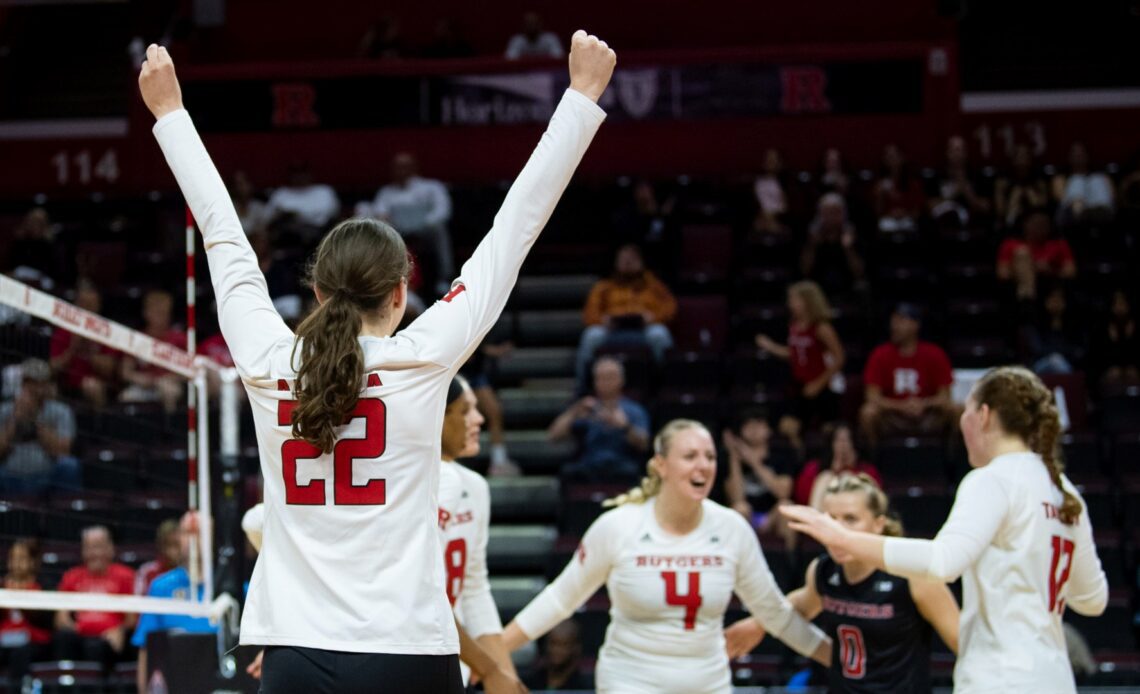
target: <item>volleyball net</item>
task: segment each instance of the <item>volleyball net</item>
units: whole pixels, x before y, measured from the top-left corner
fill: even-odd
[[[31,590],[0,589],[0,608],[85,613],[146,613],[210,618],[230,641],[237,630],[237,603],[230,594],[215,595],[215,513],[212,505],[211,440],[222,455],[237,459],[240,388],[236,372],[191,351],[197,342],[191,311],[181,347],[174,327],[158,338],[101,316],[98,301],[83,297],[85,291],[98,297],[97,287],[78,288],[74,304],[8,277],[0,277],[0,557],[5,557],[9,581],[20,568],[18,554],[34,551]],[[105,575],[107,561],[128,567],[135,577],[132,590],[107,591],[106,582],[64,580],[68,573]],[[149,597],[147,587],[157,575],[180,566],[188,573],[191,588],[169,597]],[[170,295],[132,297],[147,315],[172,312]],[[98,585],[101,592],[82,592],[85,585]],[[211,439],[211,419],[220,435]],[[194,512],[193,523],[183,521],[187,512]],[[119,579],[127,574],[117,566]]]

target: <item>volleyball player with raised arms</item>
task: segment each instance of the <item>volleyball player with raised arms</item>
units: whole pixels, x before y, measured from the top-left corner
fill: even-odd
[[[274,309],[263,277],[226,190],[185,109],[172,62],[164,49],[151,45],[139,79],[143,100],[157,119],[154,134],[201,228],[218,306],[220,326],[246,388],[253,413],[264,479],[265,515],[263,546],[252,580],[241,629],[241,643],[266,646],[262,685],[264,692],[460,692],[458,632],[446,594],[438,527],[441,407],[453,376],[500,316],[527,253],[542,230],[605,115],[596,103],[611,78],[616,56],[603,41],[577,31],[569,54],[570,82],[538,146],[509,191],[491,229],[464,266],[449,293],[394,337],[406,305],[409,264],[404,243],[394,229],[376,220],[351,219],[338,225],[320,242],[309,273],[320,306],[292,333]]]
[[[458,458],[476,456],[480,450],[479,435],[485,419],[477,407],[476,396],[465,379],[457,375],[453,379],[447,394],[441,438],[442,461],[439,495],[439,522],[446,575],[446,591],[458,622],[487,658],[515,677],[514,666],[501,638],[503,629],[488,581],[486,554],[490,520],[490,495],[488,483],[481,475],[457,462]],[[257,504],[243,516],[242,527],[255,550],[261,550],[264,522],[264,504]],[[462,682],[469,682],[471,672],[466,663],[461,663]],[[259,654],[253,671],[260,674],[263,655]],[[461,656],[468,659],[470,649],[465,646]]]
[[[971,391],[960,423],[972,470],[961,482],[948,520],[933,540],[894,538],[849,529],[831,517],[805,506],[782,508],[794,529],[810,534],[830,550],[900,576],[950,582],[962,576],[963,601],[954,678],[956,692],[1074,692],[1075,684],[1062,629],[1062,615],[1066,606],[1083,615],[1096,616],[1105,610],[1108,594],[1107,581],[1093,543],[1092,529],[1081,497],[1063,473],[1059,456],[1060,418],[1051,392],[1034,373],[1018,366],[989,370]]]
[[[925,694],[930,692],[930,651],[932,627],[952,651],[956,652],[960,612],[951,592],[943,582],[899,578],[844,554],[825,554],[811,562],[805,574],[805,585],[789,594],[788,599],[805,618],[815,620],[831,638],[835,648],[828,674],[831,694]],[[847,528],[893,537],[902,537],[902,524],[891,516],[888,497],[870,476],[845,473],[831,481],[822,498],[823,510]],[[763,637],[763,629],[753,619],[743,619],[725,630],[729,656],[735,658],[750,652]]]
[[[486,559],[490,520],[490,493],[488,483],[481,475],[459,463],[457,459],[476,456],[480,450],[479,435],[485,419],[478,409],[476,396],[463,376],[455,376],[448,392],[442,432],[441,451],[443,461],[439,490],[439,523],[442,540],[447,594],[460,625],[500,667],[514,674],[513,664],[502,640],[502,624],[489,584]],[[462,679],[466,683],[471,676],[465,664]]]
[[[755,533],[742,515],[706,499],[716,476],[716,453],[712,438],[704,426],[692,420],[673,420],[654,439],[654,454],[641,486],[613,501],[617,507],[601,515],[587,530],[577,552],[563,572],[508,625],[503,638],[511,650],[540,637],[570,615],[604,583],[612,604],[611,619],[597,664],[596,680],[599,693],[706,694],[732,691],[723,630],[723,617],[734,592],[768,631],[801,654],[826,664],[832,645],[824,634],[798,614],[780,591],[762,555]]]

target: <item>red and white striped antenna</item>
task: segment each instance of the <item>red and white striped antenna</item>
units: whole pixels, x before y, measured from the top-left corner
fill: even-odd
[[[195,226],[192,212],[187,205],[186,210],[185,241],[186,255],[186,321],[187,351],[192,359],[196,354],[197,343],[196,316],[196,249]],[[188,429],[187,452],[188,484],[188,511],[197,512],[199,507],[198,444],[198,417],[197,406],[198,400],[195,382],[192,378],[187,384],[187,415]],[[196,536],[191,536],[189,566],[194,598],[197,594],[197,587],[200,583],[198,554],[199,548]]]

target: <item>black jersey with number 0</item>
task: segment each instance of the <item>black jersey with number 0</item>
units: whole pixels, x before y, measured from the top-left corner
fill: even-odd
[[[878,570],[856,585],[848,583],[840,566],[826,554],[819,558],[814,579],[823,606],[817,622],[835,643],[829,674],[830,692],[857,693],[886,692],[901,694],[930,692],[929,675],[930,649],[932,629],[919,612],[912,598],[907,580]]]

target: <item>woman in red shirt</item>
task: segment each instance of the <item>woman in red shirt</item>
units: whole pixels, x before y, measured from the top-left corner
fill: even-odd
[[[1023,236],[1007,238],[999,247],[996,270],[998,280],[1013,283],[1017,300],[1035,299],[1037,295],[1036,286],[1042,277],[1069,281],[1076,276],[1075,259],[1071,248],[1065,239],[1053,237],[1051,219],[1043,209],[1033,209],[1026,213],[1022,223]]]
[[[50,651],[52,614],[48,612],[13,609],[0,609],[0,666],[6,664],[8,669],[8,692],[20,692],[23,678],[29,673],[31,662],[50,658]],[[39,567],[40,555],[38,543],[33,539],[19,539],[10,547],[8,558],[8,568],[3,587],[10,590],[41,590],[36,577]]]
[[[793,498],[796,504],[812,506],[822,510],[822,500],[830,483],[845,473],[852,474],[865,474],[881,487],[883,483],[880,473],[874,465],[863,461],[856,447],[854,434],[850,425],[844,422],[839,422],[829,427],[828,446],[826,454],[823,458],[810,461],[803,467],[795,482]]]
[[[780,344],[763,334],[756,336],[757,347],[789,362],[794,380],[794,390],[791,396],[791,406],[779,422],[779,430],[798,450],[803,448],[801,434],[803,427],[830,421],[838,415],[839,397],[830,387],[832,379],[842,369],[846,355],[831,321],[832,310],[819,285],[810,281],[801,281],[790,286],[788,290],[789,332],[787,344]]]

